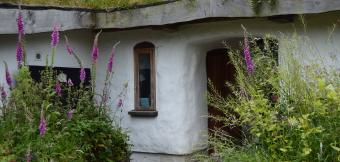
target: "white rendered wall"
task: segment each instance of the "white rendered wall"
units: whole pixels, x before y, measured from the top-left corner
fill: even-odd
[[[279,23],[262,19],[247,19],[186,25],[182,26],[177,30],[160,29],[156,30],[148,29],[140,29],[115,32],[103,32],[99,41],[100,46],[99,63],[97,74],[97,87],[99,91],[102,87],[107,63],[112,45],[118,41],[122,41],[117,49],[114,67],[115,75],[113,79],[112,95],[114,99],[121,91],[125,81],[129,84],[126,97],[122,111],[122,126],[128,130],[133,147],[133,151],[141,152],[184,155],[189,154],[206,147],[207,119],[207,105],[205,101],[205,95],[207,91],[205,65],[206,52],[212,49],[222,47],[221,40],[229,40],[243,36],[243,32],[240,26],[244,25],[250,33],[260,36],[269,33],[275,35],[280,42],[280,32],[285,33],[302,32],[297,23]],[[139,118],[129,116],[127,112],[134,109],[134,93],[133,46],[144,41],[151,41],[156,47],[156,108],[160,115],[154,118]],[[339,12],[312,16],[307,16],[307,34],[317,46],[325,61],[329,64],[333,64],[339,67],[339,53],[333,52],[337,50],[327,45],[328,32],[333,22],[338,19]],[[27,35],[26,45],[28,64],[33,65],[45,65],[45,56],[50,50],[50,33]],[[86,66],[89,67],[91,58],[90,53],[92,44],[93,32],[79,30],[66,32],[70,39],[72,45],[79,53]],[[10,66],[10,71],[14,72],[16,68],[16,35],[0,35],[0,61],[6,60]],[[69,67],[77,67],[76,61],[67,54],[62,40],[56,55],[56,66]],[[339,45],[340,39],[340,30],[336,29],[332,36],[334,43]],[[4,68],[0,68],[1,82],[5,84]],[[36,61],[34,55],[38,52],[42,54],[42,61]],[[116,110],[116,103],[112,104],[112,109]],[[284,53],[285,49],[280,48],[279,53]],[[326,59],[331,55],[334,59]]]
[[[116,60],[114,66],[115,74],[113,81],[112,97],[115,97],[121,90],[123,84],[126,80],[129,85],[122,113],[123,118],[122,123],[123,127],[127,128],[129,132],[131,141],[134,146],[132,151],[154,153],[160,153],[182,155],[193,153],[195,151],[206,147],[207,119],[207,105],[205,101],[205,95],[207,91],[206,85],[207,81],[205,69],[205,62],[206,52],[212,49],[222,47],[221,41],[242,37],[244,33],[240,27],[242,23],[252,35],[262,36],[269,33],[275,36],[280,41],[282,33],[292,33],[295,31],[302,32],[303,30],[298,26],[298,22],[290,23],[277,23],[263,18],[259,19],[249,19],[215,22],[181,26],[178,30],[161,30],[143,29],[114,32],[107,32],[103,33],[100,42],[101,56],[106,56],[100,58],[101,69],[96,73],[102,77],[104,72],[112,45],[118,41],[122,41],[117,48]],[[133,49],[134,45],[144,41],[153,42],[156,47],[156,108],[159,114],[156,118],[141,118],[128,116],[128,111],[134,110],[134,92]],[[339,12],[313,16],[307,16],[306,19],[309,24],[307,33],[320,50],[324,56],[330,56],[329,49],[326,45],[326,39],[329,27],[335,22]],[[333,35],[334,39],[340,42],[340,32],[337,28]],[[339,53],[332,53],[338,59],[333,59],[333,63],[339,64]],[[104,78],[98,78],[98,88],[100,88]],[[116,110],[115,102],[111,109]],[[284,53],[284,49],[281,48],[279,53]]]

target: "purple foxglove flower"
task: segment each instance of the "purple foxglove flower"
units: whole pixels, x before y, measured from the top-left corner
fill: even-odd
[[[70,87],[74,85],[71,79],[68,79],[68,83],[67,81],[68,85],[69,87],[70,85]]]
[[[68,39],[65,35],[65,39],[66,43],[65,47],[69,55],[72,55],[74,52],[70,44],[69,43]]]
[[[72,109],[68,111],[67,114],[67,119],[70,120],[72,119],[74,111],[76,110],[74,109]]]
[[[98,58],[99,53],[98,44],[98,39],[101,32],[100,32],[96,34],[93,44],[92,53],[92,62],[95,63],[96,63],[96,62]]]
[[[81,66],[80,73],[80,78],[81,82],[84,82],[86,77],[86,73],[84,68],[82,67]]]
[[[6,81],[9,87],[12,88],[12,81],[10,73],[6,62],[4,62],[5,64],[5,73]]]
[[[124,100],[120,99],[118,101],[117,107],[120,108],[123,106],[123,101]]]
[[[46,121],[44,115],[43,110],[41,110],[40,119],[39,130],[41,138],[42,137],[46,134]]]
[[[24,35],[25,34],[24,31],[24,26],[23,17],[21,12],[19,12],[17,20],[17,25],[19,37],[20,41],[21,39]]]
[[[254,67],[250,52],[250,49],[247,35],[245,33],[244,42],[244,55],[247,67],[248,74],[252,74],[254,70]]]
[[[17,43],[16,56],[18,67],[19,68],[21,68],[23,63],[24,52],[23,47],[21,42],[20,41]]]
[[[57,25],[54,25],[52,34],[51,35],[51,45],[52,47],[56,47],[59,42],[59,25],[55,24]]]
[[[115,48],[113,48],[112,51],[111,55],[109,59],[108,65],[107,69],[108,67],[108,72],[111,73],[112,73],[113,63],[114,58],[115,54]]]
[[[61,96],[61,85],[59,81],[58,80],[55,86],[55,91],[58,96]]]

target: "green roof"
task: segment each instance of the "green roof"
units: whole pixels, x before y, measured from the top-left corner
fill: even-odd
[[[124,8],[139,5],[145,5],[154,3],[168,1],[166,0],[1,0],[2,3],[9,3],[27,5],[42,5],[53,6],[68,7],[89,8],[99,9],[116,8]]]

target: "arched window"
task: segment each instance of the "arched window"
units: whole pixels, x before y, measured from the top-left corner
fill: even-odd
[[[135,77],[135,110],[140,111],[155,111],[156,109],[156,91],[155,68],[155,46],[151,43],[147,42],[143,42],[138,44],[134,47],[134,51]]]

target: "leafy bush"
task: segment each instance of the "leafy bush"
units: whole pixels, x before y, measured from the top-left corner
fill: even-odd
[[[67,50],[71,56],[70,57],[74,56],[78,62],[80,67],[80,85],[74,85],[70,79],[65,83],[61,83],[56,77],[57,71],[53,70],[54,55],[59,39],[59,33],[57,25],[54,27],[51,43],[52,48],[51,63],[47,57],[45,70],[41,72],[41,83],[32,79],[28,68],[25,64],[23,48],[23,39],[24,35],[23,30],[20,25],[22,23],[19,15],[18,23],[19,31],[19,37],[17,53],[18,70],[14,76],[15,86],[8,71],[6,62],[6,77],[7,83],[10,89],[10,96],[7,98],[7,92],[4,87],[0,87],[2,103],[0,122],[0,161],[106,161],[124,161],[128,159],[130,154],[130,145],[127,143],[128,137],[126,133],[116,122],[110,115],[111,110],[109,100],[110,79],[113,75],[112,68],[114,53],[111,54],[108,65],[105,87],[97,102],[94,87],[95,83],[93,80],[91,86],[85,86],[85,72],[80,59],[75,53],[67,41]],[[99,33],[94,41],[93,60],[92,70],[95,70],[98,53],[97,45]],[[121,104],[117,107],[121,108]]]
[[[239,145],[234,143],[234,138],[229,135],[229,133],[223,130],[219,130],[211,134],[210,143],[215,152],[216,156],[224,161],[340,161],[340,76],[339,72],[317,60],[311,61],[307,64],[303,62],[307,59],[306,55],[316,53],[307,49],[315,49],[315,47],[300,46],[310,43],[305,37],[295,35],[281,41],[280,48],[286,49],[280,53],[280,65],[278,65],[275,55],[268,43],[271,39],[264,38],[264,48],[253,42],[254,46],[249,45],[245,35],[244,50],[245,57],[240,55],[241,51],[231,51],[229,55],[237,72],[236,76],[236,83],[228,83],[228,86],[233,90],[233,94],[227,97],[221,96],[218,91],[212,87],[213,91],[208,96],[209,103],[213,106],[219,108],[226,116],[222,118],[212,117],[216,120],[223,122],[227,126],[237,125],[242,126],[243,139],[238,139],[243,144]]]

